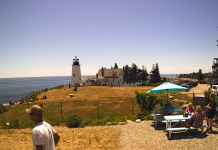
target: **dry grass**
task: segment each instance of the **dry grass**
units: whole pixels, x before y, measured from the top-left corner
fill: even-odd
[[[146,92],[154,87],[131,86],[129,87],[116,87],[98,86],[91,86],[87,87],[78,87],[78,89],[76,92],[72,90],[74,89],[72,88],[66,88],[49,90],[48,92],[42,93],[37,97],[40,99],[45,95],[49,98],[45,101],[48,102],[52,102],[69,101],[73,101],[92,100],[112,99],[121,98],[130,98],[135,97],[135,90],[138,90],[142,92]],[[74,94],[74,97],[70,98],[69,94]]]
[[[125,149],[131,149],[128,145],[134,145],[133,148],[135,148],[137,144],[140,149],[161,149],[165,148],[184,149],[189,149],[193,146],[189,146],[190,143],[196,143],[200,145],[206,145],[203,147],[205,150],[207,144],[210,146],[209,149],[216,149],[217,146],[214,146],[214,142],[216,145],[217,135],[216,127],[213,135],[208,136],[204,134],[203,137],[200,135],[195,138],[187,138],[185,135],[184,138],[180,138],[181,133],[179,133],[179,139],[175,140],[167,140],[166,133],[161,130],[155,130],[151,125],[153,121],[149,121],[139,124],[134,124],[127,133],[129,125],[117,126],[117,129],[105,128],[101,128],[91,129],[87,128],[67,129],[63,127],[54,127],[57,132],[61,137],[61,139],[56,150],[86,149],[110,149],[112,150],[121,149],[121,146],[124,146]],[[119,97],[124,98],[135,97],[135,89],[145,92],[149,90],[154,87],[80,87],[77,92],[72,92],[76,96],[72,98],[66,98],[72,91],[72,89],[51,90],[46,93],[49,99],[45,102],[59,101],[80,100],[91,100],[110,99]],[[17,150],[23,149],[27,150],[32,149],[31,129],[0,129],[0,150],[6,150],[10,149]],[[207,86],[197,86],[194,90],[205,89]],[[120,102],[115,107],[122,108],[124,104]],[[113,109],[114,105],[111,105],[111,103],[105,103],[105,105]],[[119,138],[125,138],[122,140],[124,145],[121,145],[119,145]],[[68,109],[72,108],[74,104],[70,105],[66,105],[67,110]],[[87,108],[94,105],[88,104],[85,104]],[[84,106],[77,106],[81,109],[85,109]],[[25,110],[18,110],[25,114]],[[145,136],[143,139],[139,133]],[[9,112],[7,115],[12,113]],[[130,140],[126,139],[130,138]]]
[[[61,118],[61,103],[62,101],[62,117],[66,117],[70,114],[76,113],[83,118],[97,118],[98,114],[97,108],[97,104],[95,100],[100,100],[117,99],[135,98],[135,90],[142,92],[146,92],[154,87],[143,87],[139,86],[123,87],[115,87],[93,86],[87,87],[79,87],[77,92],[73,91],[73,88],[69,88],[55,89],[42,93],[38,96],[39,100],[33,103],[25,103],[30,105],[42,103],[46,103],[43,106],[44,114],[44,118],[48,119],[55,118]],[[100,117],[111,116],[115,113],[115,117],[132,114],[132,100],[108,101],[99,101],[99,109]],[[9,110],[10,111],[4,114],[5,122],[7,122],[13,118],[17,118],[20,121],[28,120],[29,116],[25,113],[25,109],[27,109],[29,105],[19,105],[14,108]],[[140,111],[136,103],[135,99],[135,111],[136,115]],[[46,100],[40,100],[44,95],[48,96]],[[0,123],[2,120],[2,115],[0,115]],[[75,95],[70,99],[70,94]],[[68,102],[70,101],[78,101],[76,102]]]
[[[113,129],[68,129],[64,130],[64,128],[60,130],[59,127],[54,127],[54,128],[60,136],[61,138],[56,148],[57,150],[61,150],[82,149],[94,149],[98,150],[103,149],[109,149],[114,150],[119,149],[119,145],[118,140],[117,140],[120,134],[120,131]],[[0,130],[0,145],[1,145],[0,149],[3,150],[27,150],[32,149],[32,142],[31,135],[32,129],[6,129],[4,130]]]

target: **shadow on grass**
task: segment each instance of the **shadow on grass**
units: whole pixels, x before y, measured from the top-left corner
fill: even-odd
[[[201,139],[206,138],[208,135],[204,132],[202,135],[200,131],[197,132],[197,134],[195,134],[191,131],[178,131],[180,132],[175,132],[171,133],[171,138],[168,138],[168,140],[175,140],[188,139],[192,139],[196,138]],[[167,132],[166,136],[169,137],[169,133]]]

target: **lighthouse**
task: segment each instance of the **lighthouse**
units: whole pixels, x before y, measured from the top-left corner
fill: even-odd
[[[72,86],[80,85],[82,83],[81,78],[81,74],[79,60],[76,55],[75,58],[73,60],[72,70],[71,85]]]

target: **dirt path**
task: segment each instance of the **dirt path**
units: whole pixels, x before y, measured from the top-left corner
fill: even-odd
[[[204,91],[208,90],[209,87],[210,89],[209,85],[205,84],[197,84],[199,85],[195,87],[190,89],[190,91],[186,92],[180,92],[183,94],[192,94],[193,92],[197,94],[195,95],[197,95],[201,96],[199,95],[203,96],[204,95]]]

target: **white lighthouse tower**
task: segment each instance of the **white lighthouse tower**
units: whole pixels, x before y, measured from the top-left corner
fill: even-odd
[[[72,70],[71,85],[72,86],[80,85],[82,83],[81,78],[81,74],[79,60],[76,55],[75,58],[73,60]]]

